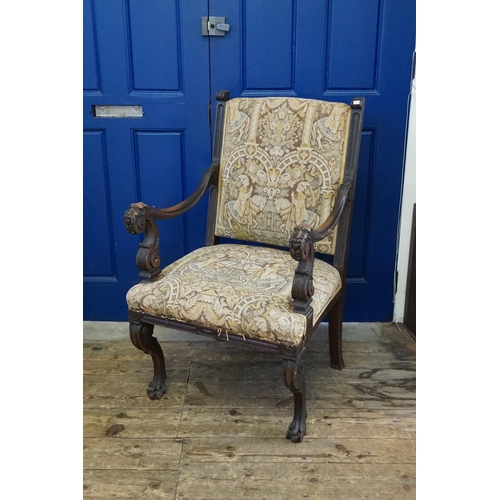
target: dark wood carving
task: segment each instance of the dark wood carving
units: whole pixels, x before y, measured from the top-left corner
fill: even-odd
[[[343,288],[345,283],[350,232],[352,216],[352,206],[354,198],[359,156],[361,141],[362,127],[364,112],[364,98],[354,98],[351,103],[351,110],[350,139],[347,146],[344,182],[349,182],[350,188],[346,194],[339,220],[338,225],[336,246],[335,250],[334,265],[339,271],[341,275]]]
[[[292,304],[294,308],[301,311],[305,310],[310,303],[314,294],[313,277],[314,255],[314,244],[311,237],[311,229],[303,227],[296,227],[292,233],[290,240],[290,253],[293,259],[299,261],[295,274],[292,286]]]
[[[145,232],[145,236],[143,240],[139,245],[139,249],[136,258],[136,264],[140,271],[140,276],[145,279],[150,280],[156,277],[160,272],[160,256],[158,248],[159,240],[159,236],[158,229],[154,220],[149,213],[150,207],[141,202],[130,205],[124,216],[124,223],[129,233],[138,234]]]
[[[299,358],[285,357],[283,359],[284,378],[285,384],[293,393],[294,403],[294,414],[293,419],[286,434],[286,438],[296,443],[301,442],[306,434],[306,392],[304,370],[304,364],[303,357],[299,355]]]
[[[212,335],[218,340],[237,341],[279,353],[283,356],[284,382],[292,393],[294,401],[294,416],[285,436],[293,442],[301,442],[306,434],[306,390],[303,358],[307,341],[324,317],[319,318],[313,323],[313,310],[311,304],[314,292],[314,244],[328,236],[337,227],[337,236],[333,265],[339,270],[343,287],[326,309],[329,313],[329,334],[330,362],[332,368],[341,369],[345,366],[342,354],[342,321],[344,302],[347,254],[352,214],[352,205],[355,187],[364,109],[364,98],[356,98],[351,103],[351,119],[343,181],[339,188],[331,213],[319,227],[298,226],[294,228],[290,240],[290,255],[298,262],[292,285],[292,308],[306,317],[306,336],[301,344],[291,349],[282,344],[250,338],[208,327],[179,322],[172,318],[158,317],[129,310],[130,334],[133,345],[152,357],[154,368],[154,376],[146,390],[150,399],[159,399],[166,391],[166,376],[164,356],[159,343],[153,336],[153,325],[161,325],[204,335]],[[218,195],[219,166],[222,148],[225,106],[229,96],[229,91],[219,91],[216,96],[217,101],[212,164],[205,172],[198,187],[189,198],[170,208],[158,209],[140,202],[132,204],[124,216],[125,226],[131,234],[145,233],[137,254],[136,262],[143,280],[153,280],[160,274],[160,256],[158,250],[159,235],[156,221],[172,218],[181,215],[193,207],[209,191],[208,217],[206,245],[217,244],[219,239],[215,234],[215,226]]]
[[[156,339],[153,335],[154,326],[149,324],[135,322],[130,320],[129,326],[130,330],[130,337],[134,346],[145,353],[150,355],[153,361],[154,370],[154,374],[153,378],[149,384],[147,389],[147,393],[150,399],[160,399],[166,391],[166,374],[164,356],[161,347]]]
[[[229,90],[218,91],[216,95],[216,102],[217,100],[216,111],[214,142],[212,152],[212,163],[219,163],[221,155],[222,147],[223,131],[225,112],[225,105],[229,98]],[[218,179],[214,179],[210,186],[209,193],[208,214],[207,218],[206,241],[207,246],[213,245],[219,243],[219,237],[215,235],[216,215],[216,211],[218,199]]]
[[[354,98],[351,103],[351,114],[350,135],[351,139],[348,144],[343,182],[340,186],[331,212],[329,216],[320,227],[314,229],[309,227],[299,226],[294,229],[290,241],[290,255],[299,262],[292,285],[292,305],[296,312],[312,316],[312,310],[310,304],[314,292],[313,279],[314,253],[311,249],[315,243],[328,236],[337,227],[337,241],[335,250],[334,263],[340,274],[342,287],[330,312],[329,321],[329,342],[331,367],[335,369],[341,369],[345,366],[342,354],[342,325],[348,249],[352,215],[352,211],[361,138],[364,109],[364,98]],[[312,334],[312,329],[308,326],[306,339]]]
[[[295,274],[292,286],[292,305],[297,312],[301,312],[306,311],[311,301],[314,291],[313,278],[314,256],[314,243],[326,238],[332,232],[339,221],[349,193],[352,183],[352,179],[348,177],[340,187],[332,210],[329,216],[326,220],[318,229],[314,229],[304,226],[298,226],[294,228],[290,240],[290,253],[293,259],[299,262]]]
[[[140,276],[145,280],[153,280],[160,272],[160,255],[158,250],[159,234],[155,220],[163,220],[173,218],[181,215],[193,207],[199,202],[206,192],[211,184],[216,183],[218,179],[219,162],[213,162],[209,168],[204,172],[200,183],[194,193],[185,200],[172,207],[163,209],[158,209],[153,206],[151,207],[141,202],[135,203],[131,205],[124,215],[124,222],[125,226],[130,233],[135,234],[145,233],[144,239],[140,244],[136,259],[136,264],[140,271]]]

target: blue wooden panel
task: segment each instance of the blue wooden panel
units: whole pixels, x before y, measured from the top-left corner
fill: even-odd
[[[373,164],[373,150],[375,142],[375,130],[363,130],[362,137],[358,169],[351,233],[349,256],[347,271],[347,279],[352,282],[354,277],[359,283],[359,280],[366,281],[368,237],[371,225],[371,216],[370,212],[371,206],[371,192]]]
[[[84,276],[105,276],[110,277],[115,275],[112,244],[113,234],[110,220],[109,201],[109,181],[105,150],[105,135],[104,130],[98,131],[85,131],[83,141],[84,163],[84,180],[83,184],[84,202],[84,217],[83,221],[84,229],[83,237],[85,250],[83,262],[84,270]]]
[[[126,95],[130,92],[129,71],[129,55],[127,39],[125,5],[125,1],[108,1],[96,0],[94,4],[95,25],[97,49],[100,65],[101,91],[106,97]],[[122,104],[116,100],[107,102],[104,104]],[[84,33],[84,40],[88,37],[88,33]]]
[[[297,13],[296,42],[295,58],[296,62],[296,86],[297,96],[324,99],[323,93],[325,88],[325,69],[327,65],[326,57],[327,39],[327,30],[329,10],[329,0],[315,0],[314,5],[307,1],[299,0]]]
[[[243,63],[244,79],[244,90],[260,90],[264,89],[277,90],[293,90],[294,84],[294,56],[296,0],[274,0],[273,5],[273,15],[268,15],[269,2],[265,0],[245,1],[243,13],[244,39],[244,59]]]
[[[129,16],[132,75],[132,90],[167,91],[179,91],[181,87],[181,80],[179,54],[181,49],[179,35],[178,18],[178,7],[177,0],[148,0],[145,5],[144,0],[129,0]]]
[[[99,67],[96,49],[93,4],[93,0],[84,0],[83,11],[83,28],[86,35],[84,38],[83,49],[83,88],[87,91],[94,91],[99,90]]]
[[[183,156],[183,137],[182,132],[163,131],[135,131],[136,164],[138,200],[147,200],[148,205],[163,207],[173,206],[184,199],[183,178],[184,165]],[[178,217],[165,222],[160,222],[160,255],[165,265],[183,256],[185,244],[184,233],[184,217]]]
[[[326,78],[326,90],[357,89],[375,89],[379,28],[379,0],[330,0],[330,7],[328,21],[328,48]]]

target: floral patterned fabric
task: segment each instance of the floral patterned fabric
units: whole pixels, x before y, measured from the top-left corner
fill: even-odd
[[[126,297],[129,309],[213,329],[243,336],[292,346],[299,344],[304,337],[306,328],[306,317],[293,311],[291,304],[291,287],[297,264],[286,251],[246,245],[224,244],[198,249],[165,268],[154,282],[138,284],[130,289]],[[314,272],[315,291],[312,302],[315,322],[320,316],[328,303],[341,288],[340,275],[334,267],[320,260],[316,260]]]
[[[291,230],[300,224],[317,228],[330,214],[339,186],[343,179],[344,166],[350,119],[350,107],[346,104],[307,99],[277,97],[273,98],[239,98],[228,101],[226,109],[219,184],[219,194],[215,235],[249,241],[254,241],[287,247]],[[323,253],[333,254],[336,230],[331,236],[316,244],[316,250]]]

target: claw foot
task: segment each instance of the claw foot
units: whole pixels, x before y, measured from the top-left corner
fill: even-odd
[[[149,384],[147,389],[147,393],[150,399],[157,400],[161,398],[167,391],[166,384],[164,380],[160,380],[155,377]]]
[[[306,420],[307,416],[306,403],[305,379],[303,369],[303,359],[301,358],[298,360],[291,358],[285,358],[283,361],[284,367],[285,383],[292,392],[294,399],[294,417],[286,433],[286,438],[295,443],[301,443],[306,433]]]
[[[295,443],[299,443],[302,442],[304,437],[306,433],[305,423],[305,421],[303,425],[297,426],[293,421],[290,425],[289,429],[286,434],[286,438],[291,440],[291,441]]]
[[[155,337],[153,337],[153,325],[140,322],[136,317],[135,320],[130,322],[130,334],[131,340],[135,347],[147,354],[151,356],[153,363],[154,375],[147,389],[147,393],[150,399],[155,400],[160,399],[166,391],[166,376],[164,356],[160,345]]]

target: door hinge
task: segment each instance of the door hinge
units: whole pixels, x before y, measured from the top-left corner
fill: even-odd
[[[201,18],[202,20],[202,36],[225,36],[226,32],[230,31],[230,25],[225,23],[225,17],[219,17],[213,16],[207,17],[205,16]]]
[[[211,119],[212,113],[212,106],[210,100],[208,103],[208,126],[211,127],[212,125],[212,117]]]

